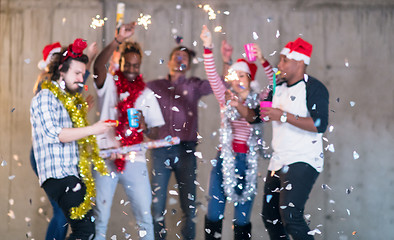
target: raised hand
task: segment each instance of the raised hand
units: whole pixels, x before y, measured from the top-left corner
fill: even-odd
[[[127,39],[131,37],[134,34],[136,22],[131,22],[127,24],[123,24],[119,29],[119,31],[117,35],[116,34],[116,39],[120,42],[122,42]]]
[[[211,33],[206,25],[204,25],[202,26],[202,30],[200,36],[200,37],[203,42],[203,46],[207,48],[212,48],[212,37]]]
[[[225,40],[223,40],[221,46],[221,50],[222,58],[223,62],[227,62],[226,63],[230,62],[233,50],[233,47]]]

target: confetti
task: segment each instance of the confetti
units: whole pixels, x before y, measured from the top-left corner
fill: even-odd
[[[170,159],[168,159],[163,163],[168,167],[170,166]]]
[[[331,125],[329,128],[329,132],[332,132],[334,130],[334,126]]]
[[[7,165],[7,163],[4,159],[1,163],[2,168],[3,167]]]
[[[277,51],[275,51],[270,54],[268,55],[271,56],[275,55]]]
[[[172,111],[179,112],[179,109],[175,106],[173,106],[172,109]]]
[[[15,108],[12,108],[11,113],[15,111]]]
[[[137,23],[138,25],[142,25],[145,29],[146,30],[148,29],[148,25],[151,24],[151,16],[149,15],[145,15],[142,13],[140,13],[140,17],[137,19]]]
[[[175,34],[179,31],[175,28],[172,28],[171,30],[172,34]]]
[[[15,177],[15,175],[11,175],[10,177],[9,175],[9,180],[13,180]]]
[[[179,4],[177,4],[176,7],[177,10],[181,9],[183,7]]]
[[[335,152],[335,149],[333,144],[329,144],[326,149],[327,151],[327,149],[331,152]]]
[[[223,14],[228,15],[231,13],[228,11],[224,11]]]
[[[183,37],[179,36],[174,36],[175,41],[177,44],[181,44],[183,41]]]
[[[31,60],[28,58],[23,61],[27,64],[30,64]]]
[[[265,20],[269,23],[272,22],[272,18],[270,17],[269,17]]]
[[[11,219],[15,219],[15,215],[13,211],[14,210],[9,210],[8,215]]]
[[[114,236],[111,236],[111,240],[117,240],[117,236],[116,235],[112,235]]]
[[[174,162],[174,164],[178,162],[179,160],[179,158],[177,157],[175,157]]]
[[[319,127],[321,125],[321,121],[320,118],[317,118],[315,122],[314,121],[314,125],[315,127]]]
[[[198,104],[198,106],[206,109],[208,106],[206,103],[201,100],[200,100]]]
[[[176,225],[177,226],[179,226],[182,221],[178,221]]]
[[[321,231],[320,230],[316,228],[317,229],[312,230],[308,232],[308,235],[310,235],[314,236],[316,234],[321,234]]]
[[[197,41],[193,41],[192,45],[193,43],[193,46],[197,46],[198,42],[197,44]]]
[[[9,199],[9,203],[11,206],[14,205],[14,199]]]
[[[326,184],[322,184],[321,186],[323,190],[329,189],[327,190],[333,190]]]
[[[164,63],[164,59],[160,59],[159,62],[159,64],[163,64]]]
[[[359,158],[359,154],[355,151],[353,151],[353,156],[354,160],[360,159]]]
[[[216,167],[217,163],[217,160],[215,159],[211,159],[213,160],[210,160],[212,166],[215,167]]]
[[[147,235],[147,231],[145,230],[139,230],[139,237],[142,238],[146,236]]]
[[[280,33],[278,29],[276,33],[276,38],[279,38],[280,37]]]
[[[290,96],[291,101],[295,101],[296,97],[294,96]]]
[[[347,213],[350,217],[350,210],[349,209],[345,209],[347,210]]]
[[[194,155],[199,158],[202,159],[202,153],[200,152],[194,152]]]
[[[177,191],[173,190],[170,190],[169,193],[171,195],[178,195]]]
[[[153,51],[147,50],[143,52],[148,56],[150,56],[152,52]]]
[[[292,184],[288,184],[285,188],[287,190],[291,190],[292,188]]]
[[[273,196],[271,195],[267,195],[266,198],[267,203],[269,203],[271,200]]]
[[[354,101],[350,101],[350,106],[353,107],[355,106],[355,102]]]
[[[346,57],[344,61],[345,61],[345,67],[349,68],[348,67],[350,66],[349,61]]]
[[[62,22],[63,26],[65,24],[67,19],[64,17],[63,16]]]
[[[257,40],[259,37],[257,33],[255,32],[254,31],[252,35],[254,40]]]

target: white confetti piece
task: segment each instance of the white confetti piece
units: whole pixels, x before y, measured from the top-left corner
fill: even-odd
[[[3,167],[7,165],[7,163],[4,159],[1,163],[2,168]]]
[[[350,217],[350,210],[349,209],[345,209],[347,210],[347,213]]]
[[[333,144],[329,144],[326,149],[327,150],[329,150],[331,152],[335,152],[335,149]]]
[[[145,230],[139,230],[139,237],[142,238],[146,236],[147,235],[147,231]]]
[[[256,40],[259,38],[258,34],[255,32],[253,32],[253,39]]]
[[[273,219],[273,224],[276,225],[276,223],[280,220],[276,219],[274,221]]]
[[[274,56],[275,55],[277,51],[275,51],[270,54],[268,55],[270,56]]]
[[[150,56],[152,52],[153,51],[147,50],[143,52],[148,56]]]
[[[348,58],[345,58],[344,62],[345,60],[345,67],[348,67],[346,68],[350,67],[349,61]]]
[[[174,163],[176,163],[180,160],[178,159],[180,158],[176,157],[175,156]]]
[[[177,226],[179,226],[182,221],[178,221],[176,225]]]
[[[308,232],[308,235],[310,235],[314,236],[316,234],[321,234],[321,231],[320,230],[316,228],[317,229],[312,230]]]
[[[164,63],[164,59],[160,59],[159,62],[159,64],[163,64]]]
[[[28,58],[23,61],[27,64],[30,64],[31,60]]]
[[[278,29],[276,33],[276,38],[279,38],[280,37],[280,33]]]
[[[334,126],[331,125],[329,128],[329,132],[332,132],[334,130]]]
[[[172,109],[172,111],[179,112],[179,109],[175,106],[173,106]]]
[[[329,203],[334,204],[335,204],[335,201],[334,200],[330,200]]]
[[[273,20],[271,19],[273,18],[269,17],[265,20],[269,23]]]
[[[292,184],[288,184],[285,189],[287,190],[291,190],[292,188]]]
[[[329,189],[327,190],[333,190],[330,188],[331,187],[326,184],[322,184],[321,186],[323,190]]]
[[[200,152],[194,152],[194,155],[199,158],[202,159],[202,153]]]
[[[81,188],[81,187],[80,183],[77,183],[75,187],[72,189],[74,193],[75,192],[76,192],[80,190]]]
[[[310,220],[311,216],[310,214],[305,214],[304,216],[306,220]]]
[[[179,4],[177,4],[176,7],[177,10],[181,9],[183,7]]]
[[[353,156],[354,160],[360,159],[358,158],[360,157],[359,154],[355,151],[353,151]]]
[[[8,215],[11,219],[15,219],[15,215],[13,210],[9,210]]]
[[[198,104],[198,106],[206,109],[208,105],[202,101],[200,100]]]
[[[193,43],[193,46],[197,46],[198,42],[197,44],[197,41],[193,41],[192,45]]]
[[[178,195],[178,192],[174,190],[170,190],[169,193],[171,195]]]
[[[290,207],[295,207],[295,205],[291,202],[287,205]]]
[[[350,106],[353,107],[355,106],[355,102],[354,101],[350,101]]]
[[[228,11],[224,11],[223,14],[228,15],[231,13]]]
[[[117,240],[117,236],[116,235],[112,235],[114,236],[111,236],[111,240]]]
[[[210,160],[210,161],[213,167],[216,167],[217,163],[217,160],[215,159],[214,159]]]
[[[14,199],[9,199],[9,203],[11,206],[14,205]]]
[[[13,180],[15,177],[15,175],[12,175],[8,177],[10,179],[8,180]]]

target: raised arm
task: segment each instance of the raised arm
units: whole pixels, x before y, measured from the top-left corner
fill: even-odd
[[[203,42],[204,48],[204,64],[206,73],[212,89],[217,99],[221,105],[225,104],[225,91],[227,90],[222,80],[217,72],[212,51],[212,36],[208,28],[204,25],[202,28],[202,31],[200,37]]]
[[[232,57],[233,47],[225,40],[223,40],[221,46],[221,51],[223,63],[223,70],[222,74],[223,76],[227,75],[228,71],[228,70],[232,64],[232,60],[231,55]]]
[[[261,64],[264,69],[266,75],[268,79],[269,83],[268,85],[271,86],[273,85],[273,78],[274,72],[271,65],[270,64],[264,57],[264,56],[262,53],[261,49],[258,44],[254,44],[254,49],[256,49],[255,55]],[[270,89],[268,88],[264,88],[261,93],[260,97],[262,100],[266,98],[268,96]]]
[[[135,22],[134,22],[120,26],[119,33],[115,36],[114,40],[101,51],[96,60],[94,63],[94,73],[96,77],[94,78],[97,88],[101,88],[104,84],[106,78],[107,72],[107,70],[105,66],[108,62],[112,55],[112,54],[122,42],[133,35],[134,33]]]

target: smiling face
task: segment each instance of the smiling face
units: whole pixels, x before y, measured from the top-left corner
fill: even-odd
[[[64,80],[65,84],[66,90],[73,94],[77,92],[80,88],[80,86],[79,85],[84,83],[83,76],[86,70],[86,64],[82,62],[74,60],[71,60],[69,67],[67,72],[61,72],[61,80]]]
[[[123,74],[126,79],[131,82],[135,80],[135,79],[140,73],[141,60],[141,56],[136,53],[132,52],[129,52],[124,55],[121,60],[120,70]]]
[[[235,92],[239,94],[250,91],[250,84],[251,80],[248,73],[241,71],[237,70],[235,71],[238,77],[239,78],[231,81],[231,86]]]

